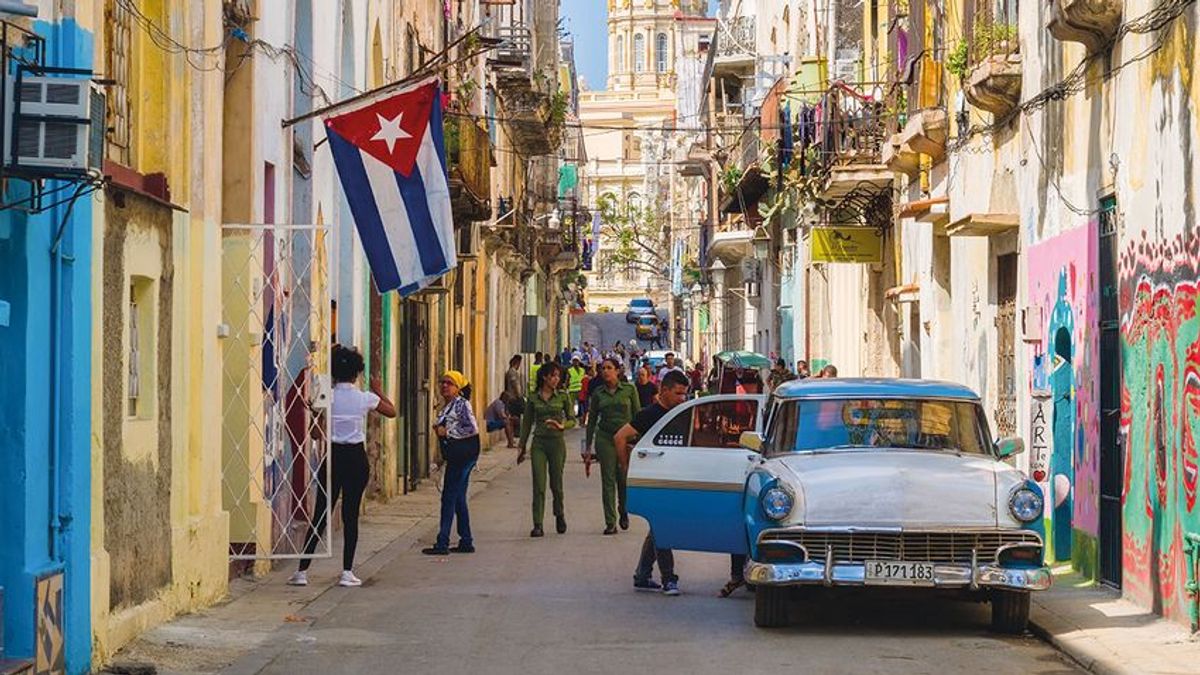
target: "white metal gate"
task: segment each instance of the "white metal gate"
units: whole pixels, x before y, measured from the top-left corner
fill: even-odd
[[[223,390],[222,394],[223,454],[222,471],[223,503],[230,516],[230,559],[277,559],[330,556],[329,500],[319,498],[330,494],[329,439],[326,410],[330,399],[331,314],[327,228],[319,225],[225,225],[222,229],[222,296]],[[305,552],[305,543],[314,528],[320,536],[313,550]]]

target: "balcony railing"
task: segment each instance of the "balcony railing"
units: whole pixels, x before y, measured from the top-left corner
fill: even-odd
[[[886,139],[897,130],[894,116],[889,113],[884,103],[858,94],[847,88],[834,87],[826,94],[825,117],[817,126],[817,168],[826,171],[839,166],[880,164],[882,160],[882,150]]]
[[[718,33],[716,59],[724,59],[755,58],[755,35],[756,23],[754,17],[740,16],[720,22],[720,29]]]
[[[528,75],[532,75],[532,31],[526,26],[519,23],[497,27],[495,37],[502,41],[495,51],[492,61],[494,65],[501,66],[516,70],[523,70]]]

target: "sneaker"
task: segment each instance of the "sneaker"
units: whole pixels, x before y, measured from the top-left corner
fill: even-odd
[[[308,586],[307,571],[297,571],[287,580],[287,584],[293,586]]]
[[[662,594],[669,596],[677,596],[681,594],[678,586],[678,582],[672,580],[664,582],[662,589]]]
[[[421,552],[426,555],[448,555],[450,550],[449,548],[435,545],[431,547],[423,548]]]
[[[476,550],[473,544],[464,544],[460,542],[458,545],[449,549],[450,553],[474,553]]]
[[[658,583],[650,579],[640,579],[634,578],[634,588],[638,591],[653,591],[657,592],[662,590],[662,586]]]
[[[349,570],[344,570],[339,578],[338,585],[344,587],[358,587],[364,583]]]

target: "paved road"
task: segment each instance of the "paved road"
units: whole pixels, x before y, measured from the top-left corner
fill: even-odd
[[[338,605],[297,635],[262,673],[572,673],[852,673],[1079,673],[1048,646],[1032,638],[999,637],[988,632],[987,606],[945,601],[883,601],[861,597],[814,601],[794,607],[799,623],[790,629],[767,631],[752,627],[753,598],[746,592],[721,600],[714,595],[727,577],[728,559],[719,555],[683,553],[676,559],[683,595],[675,597],[633,592],[630,575],[646,525],[636,517],[630,531],[603,537],[598,475],[584,479],[582,464],[575,458],[567,464],[568,534],[555,535],[550,516],[545,539],[529,539],[529,482],[527,463],[500,477],[471,504],[478,549],[476,555],[429,558],[414,550],[397,558],[358,589],[333,589]]]
[[[625,313],[623,311],[606,313],[589,313],[572,317],[572,321],[581,327],[580,340],[600,345],[606,348],[611,346],[618,341],[628,344],[629,340],[635,337],[634,324],[625,322]],[[640,347],[644,349],[649,347],[651,343],[647,341],[640,341]]]

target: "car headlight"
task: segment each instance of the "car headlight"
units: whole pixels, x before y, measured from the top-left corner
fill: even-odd
[[[1010,497],[1009,502],[1010,511],[1015,518],[1024,523],[1033,522],[1043,515],[1044,499],[1036,492],[1026,487],[1021,487],[1014,491]]]
[[[790,513],[794,503],[794,499],[790,492],[780,487],[772,487],[763,492],[761,499],[761,504],[764,512],[768,518],[778,521],[787,517]]]

